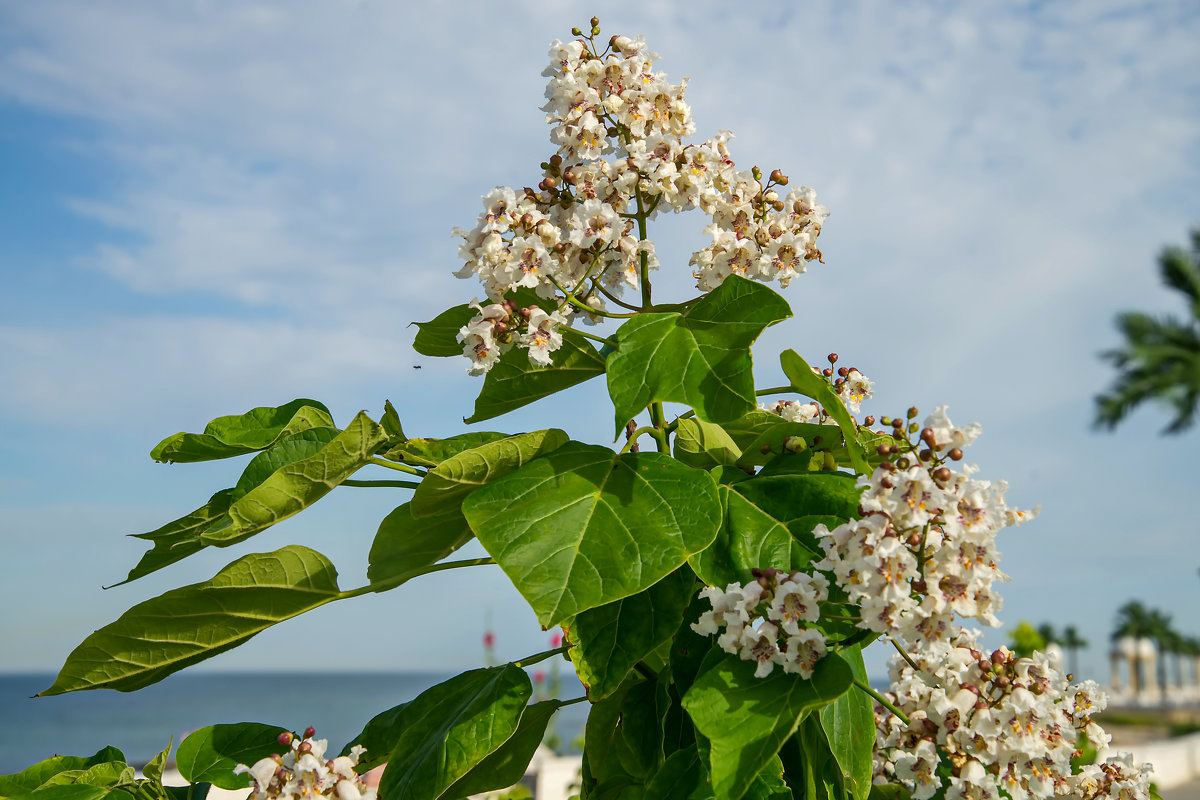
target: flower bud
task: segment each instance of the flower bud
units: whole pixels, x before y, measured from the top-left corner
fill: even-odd
[[[600,29],[598,26],[594,26],[591,30],[591,34],[594,36],[598,35],[600,33]]]
[[[893,418],[890,422],[891,427],[898,431],[902,429],[905,425],[905,421],[901,419],[897,418]]]
[[[952,472],[948,467],[943,466],[933,471],[933,476],[939,483],[946,483],[952,479]]]
[[[868,416],[864,418],[863,424],[868,427],[875,425],[875,418],[869,414]]]
[[[571,34],[574,36],[582,36],[582,30],[578,27],[573,27],[571,30]]]
[[[849,368],[843,366],[837,370],[839,376],[844,378],[848,376]]]
[[[831,377],[833,373],[832,369],[828,368],[822,370],[822,375],[827,378]]]
[[[569,167],[563,171],[562,176],[567,183],[573,185],[577,179],[578,175],[574,167]]]
[[[291,732],[285,731],[278,734],[277,740],[281,745],[290,746],[294,735]]]
[[[919,429],[919,425],[915,423],[910,423],[906,431],[911,434],[917,433]]]
[[[909,460],[905,457],[901,457],[896,460],[896,464],[898,468],[903,469],[909,468],[910,464]]]
[[[948,455],[952,460],[957,461],[961,460],[964,456],[963,452],[960,448],[955,448],[951,449]]]
[[[837,353],[830,353],[827,357],[828,361],[832,364],[838,361],[839,357]]]
[[[531,227],[533,223],[534,219],[532,213],[526,212],[520,217],[519,221],[521,225],[527,228]]]
[[[307,754],[312,752],[312,744],[308,741],[302,741],[297,748],[297,752],[301,754]]]
[[[562,162],[562,157],[558,154],[550,156],[549,163],[552,167],[556,168],[560,166]]]
[[[907,413],[908,419],[913,419],[919,415],[919,409],[914,406],[908,409]]]
[[[600,21],[598,17],[594,16],[590,19],[590,26],[594,27],[598,26]]]
[[[777,200],[772,203],[772,207],[775,211],[780,212],[784,211],[785,206],[783,202],[779,200]]]
[[[788,177],[782,173],[781,169],[774,169],[770,175],[770,180],[776,184],[786,186],[788,183]]]
[[[936,444],[935,434],[932,428],[926,427],[920,430],[920,439],[928,444],[932,447]]]
[[[762,172],[758,166],[754,166],[752,169],[752,175],[755,180],[762,180]]]

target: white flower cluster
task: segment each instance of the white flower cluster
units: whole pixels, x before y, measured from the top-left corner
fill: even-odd
[[[802,623],[813,623],[819,619],[819,604],[828,598],[828,580],[822,575],[795,571],[789,574],[768,568],[755,571],[755,580],[743,585],[732,583],[723,591],[715,587],[706,587],[700,592],[712,605],[691,628],[700,635],[711,635],[719,632],[718,645],[727,652],[739,655],[742,660],[757,662],[756,677],[766,677],[778,663],[785,673],[795,673],[804,678],[811,677],[816,664],[826,653],[826,642],[821,630],[803,627]]]
[[[976,468],[968,466],[960,472],[905,457],[879,466],[871,476],[859,476],[861,519],[848,521],[831,530],[820,524],[813,531],[825,551],[825,558],[813,566],[831,571],[852,602],[861,606],[860,627],[891,635],[919,648],[944,640],[952,633],[955,614],[991,625],[999,625],[994,612],[1000,609],[1003,599],[992,588],[993,583],[1009,579],[997,566],[996,533],[1003,527],[1032,518],[1033,513],[1009,510],[1004,498],[1007,484],[974,479]],[[935,464],[938,452],[971,443],[978,434],[978,426],[955,428],[941,407],[926,419],[924,436]]]
[[[548,313],[536,304],[520,309],[510,301],[482,306],[474,299],[469,306],[478,310],[478,314],[459,330],[457,340],[464,345],[464,354],[471,358],[472,364],[468,371],[474,375],[482,374],[491,369],[502,354],[519,344],[527,349],[532,363],[542,366],[551,364],[551,354],[562,345],[562,335],[557,328],[569,321],[569,312],[557,311]]]
[[[252,766],[240,764],[235,767],[235,773],[248,773],[252,779],[252,800],[315,800],[319,798],[335,798],[339,800],[376,800],[376,790],[368,788],[354,770],[365,748],[355,745],[348,756],[340,756],[326,760],[327,739],[315,739],[315,730],[308,728],[303,739],[287,732],[280,735],[280,743],[290,746],[286,753],[261,759]]]
[[[1091,718],[1107,706],[1107,697],[1092,680],[1072,685],[1044,654],[1035,652],[1032,658],[1018,658],[1004,647],[987,654],[978,647],[978,632],[956,629],[952,637],[913,654],[913,665],[897,656],[890,663],[892,686],[889,699],[907,717],[908,722],[880,706],[876,708],[878,727],[876,781],[890,782],[898,779],[910,786],[914,800],[930,798],[943,784],[936,771],[941,763],[949,770],[948,800],[1021,800],[1065,796],[1095,800],[1102,798],[1148,798],[1148,765],[1134,767],[1126,756],[1084,768],[1074,775],[1071,763],[1080,735],[1097,749],[1107,746],[1110,738]]]
[[[644,237],[645,222],[668,208],[677,212],[698,207],[713,220],[706,230],[713,242],[690,258],[699,289],[710,291],[731,274],[786,285],[812,260],[822,258],[815,242],[828,213],[807,186],[779,196],[788,179],[776,169],[765,183],[759,170],[738,171],[727,151],[728,131],[699,144],[682,143],[695,129],[684,96],[686,81],[675,86],[652,67],[658,56],[647,49],[643,39],[614,36],[602,52],[585,40],[551,44],[545,111],[557,153],[542,165],[543,177],[536,189],[495,188],[483,198],[484,209],[472,230],[454,229],[463,240],[458,253],[465,263],[457,277],[478,277],[494,305],[516,289],[526,288],[586,312],[602,312],[629,287],[640,288],[643,274],[658,268],[653,242]],[[495,360],[480,329],[489,323],[482,313],[459,333],[474,373],[486,372]],[[552,317],[547,325],[550,331],[570,320]],[[556,348],[553,344],[531,359],[537,363]],[[504,345],[529,346],[525,340],[514,337]],[[597,314],[585,313],[584,321],[596,321]]]

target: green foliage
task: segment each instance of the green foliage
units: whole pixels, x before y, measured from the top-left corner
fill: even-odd
[[[1047,643],[1044,638],[1033,625],[1026,621],[1020,621],[1014,630],[1009,633],[1009,648],[1019,656],[1027,658],[1031,656],[1034,651],[1044,651]]]
[[[619,344],[607,363],[609,393],[615,407],[616,431],[650,404],[665,401],[681,402],[694,408],[699,419],[719,423],[737,419],[756,407],[750,346],[765,328],[791,316],[788,304],[771,289],[733,275],[685,312],[643,313],[624,323],[615,335]]]
[[[279,407],[257,407],[241,415],[220,417],[210,422],[202,434],[179,433],[165,439],[153,448],[150,458],[164,462],[195,462],[232,457],[268,448],[283,438],[313,428],[335,426],[327,408],[318,401],[298,399]]]
[[[280,751],[278,736],[286,728],[256,723],[238,723],[213,725],[192,732],[180,743],[176,756],[176,765],[181,775],[190,782],[207,782],[220,788],[230,790],[243,788],[246,784],[246,777],[234,773],[234,768],[239,764],[249,765]]]
[[[720,521],[720,504],[715,483],[706,472],[688,467],[663,454],[646,453],[617,455],[607,448],[573,442],[474,492],[463,504],[464,514],[479,540],[531,605],[544,629],[577,614],[649,588],[714,541]]]

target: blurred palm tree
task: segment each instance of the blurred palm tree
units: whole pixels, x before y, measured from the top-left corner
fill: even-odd
[[[1136,640],[1150,637],[1152,628],[1151,611],[1139,601],[1131,600],[1118,609],[1114,630],[1111,637],[1114,641],[1124,637],[1128,637]],[[1130,681],[1132,689],[1135,695],[1140,692],[1145,683],[1142,673],[1143,663],[1139,658],[1136,662],[1135,668],[1131,670]]]
[[[1119,374],[1109,391],[1096,397],[1095,426],[1112,431],[1135,407],[1149,399],[1172,407],[1175,417],[1162,432],[1173,434],[1186,430],[1193,424],[1200,401],[1200,226],[1191,230],[1191,251],[1181,247],[1166,247],[1159,256],[1160,277],[1168,287],[1182,293],[1188,308],[1188,318],[1182,320],[1170,315],[1157,318],[1140,312],[1123,312],[1117,316],[1116,323],[1126,341],[1124,345],[1100,355],[1115,365]]]
[[[1159,655],[1156,665],[1157,678],[1162,698],[1165,703],[1168,688],[1167,683],[1166,670],[1168,654],[1173,651],[1174,641],[1178,635],[1171,626],[1171,616],[1157,609],[1151,609],[1149,613],[1149,627],[1148,636],[1157,646]]]
[[[1066,626],[1063,631],[1061,639],[1061,644],[1066,650],[1068,654],[1069,672],[1077,676],[1078,674],[1078,652],[1080,648],[1085,648],[1089,645],[1088,641],[1082,638],[1074,626]]]

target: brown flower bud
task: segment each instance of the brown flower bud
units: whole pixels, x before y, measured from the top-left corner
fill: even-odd
[[[788,183],[788,177],[782,173],[781,169],[774,169],[770,175],[770,180],[777,184],[786,186]]]
[[[594,16],[590,19],[590,23],[592,27],[598,26],[600,21],[598,17]]]
[[[908,419],[913,419],[919,415],[919,411],[917,407],[913,406],[908,409],[907,413]]]
[[[932,447],[936,444],[935,434],[932,428],[927,427],[920,430],[920,439],[928,444]]]
[[[839,357],[837,353],[830,353],[827,358],[831,364],[836,363]]]
[[[961,448],[954,447],[956,448],[951,449],[948,455],[952,460],[957,461],[961,460],[965,456]]]
[[[873,426],[876,420],[873,416],[869,415],[864,418],[863,424],[868,427]]]
[[[950,469],[944,466],[943,466],[933,471],[933,476],[939,483],[945,483],[952,479],[952,473]]]

